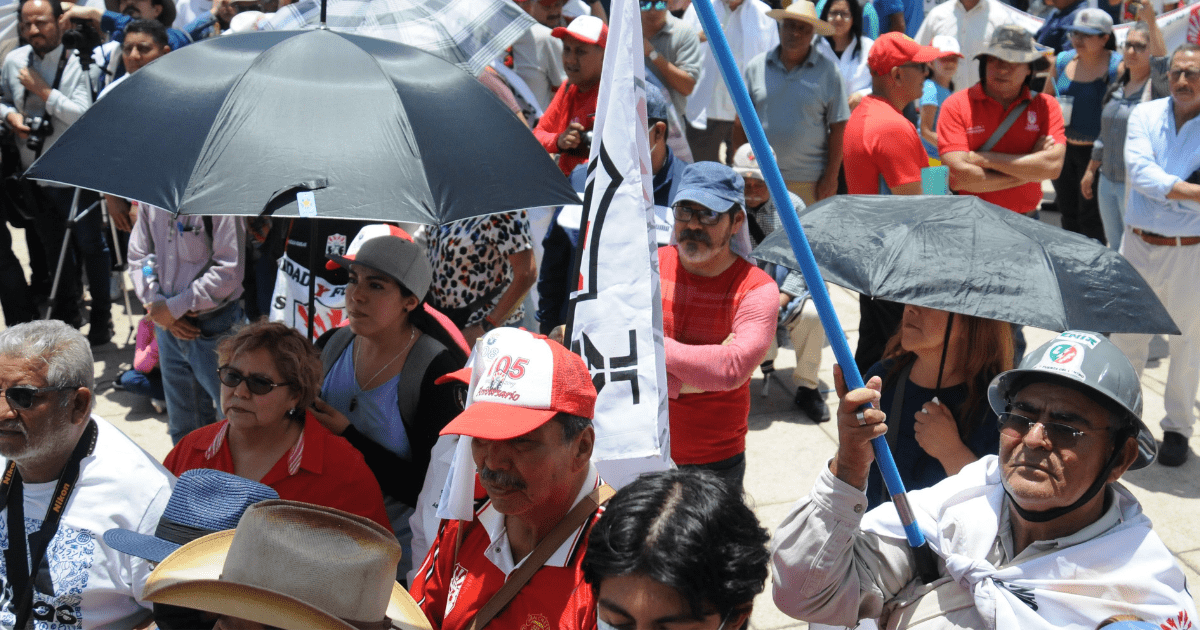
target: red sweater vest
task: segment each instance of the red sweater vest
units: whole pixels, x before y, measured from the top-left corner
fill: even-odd
[[[744,296],[751,291],[773,280],[740,257],[722,274],[709,278],[689,273],[680,266],[676,247],[668,246],[659,249],[664,335],[682,343],[692,345],[720,345],[733,330],[734,316]],[[735,389],[682,395],[669,401],[669,415],[672,459],[679,464],[705,464],[727,459],[744,451],[750,402],[750,390],[748,381]]]

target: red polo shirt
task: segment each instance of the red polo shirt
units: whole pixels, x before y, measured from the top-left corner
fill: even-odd
[[[928,159],[914,126],[886,100],[874,95],[867,95],[852,113],[844,132],[844,164],[847,189],[850,194],[891,194],[891,188],[921,181],[921,169],[928,165]]]
[[[374,475],[366,465],[362,455],[343,438],[332,433],[307,413],[304,430],[294,446],[283,455],[260,481],[277,492],[281,499],[299,501],[337,509],[368,518],[391,531],[391,526],[384,507],[382,493]],[[228,438],[228,419],[191,431],[175,446],[164,461],[164,467],[177,476],[191,469],[213,469],[235,474]]]
[[[1028,88],[1023,88],[1022,95],[1007,108],[984,93],[981,84],[976,84],[967,90],[954,93],[941,105],[937,126],[939,153],[944,154],[957,151],[976,151],[987,141],[1012,109],[1029,96]],[[1028,107],[993,148],[995,152],[1010,154],[1030,154],[1043,136],[1051,136],[1059,145],[1066,142],[1064,127],[1060,108],[1055,98],[1039,93],[1034,95]],[[1040,206],[1042,195],[1041,182],[1031,182],[1014,188],[977,194],[982,200],[1025,214]]]

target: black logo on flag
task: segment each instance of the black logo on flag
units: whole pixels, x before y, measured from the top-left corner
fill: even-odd
[[[572,344],[572,351],[583,356],[587,365],[593,376],[593,383],[598,393],[610,382],[627,381],[631,387],[632,403],[636,406],[640,401],[640,392],[637,376],[637,366],[638,360],[636,331],[631,328],[628,332],[628,354],[624,356],[606,358],[603,354],[592,342],[586,332],[581,335],[581,340],[575,340]]]

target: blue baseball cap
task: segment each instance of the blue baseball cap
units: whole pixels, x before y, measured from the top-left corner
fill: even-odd
[[[183,473],[178,480],[153,536],[118,528],[108,530],[102,535],[106,544],[117,551],[158,563],[185,544],[203,536],[221,531],[235,529],[245,510],[252,505],[261,501],[280,498],[275,490],[261,483],[216,470],[206,469],[193,469]]]
[[[743,178],[731,168],[718,162],[704,161],[685,166],[673,204],[683,201],[692,201],[716,212],[727,212],[736,206],[745,207]]]
[[[647,118],[651,119],[668,120],[669,116],[669,108],[671,104],[664,91],[656,86],[646,83],[646,96]]]

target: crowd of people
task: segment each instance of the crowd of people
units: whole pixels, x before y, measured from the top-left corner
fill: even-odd
[[[1,164],[0,287],[0,445],[5,628],[512,628],[745,628],[768,577],[779,610],[817,625],[952,628],[1179,626],[1197,615],[1183,573],[1119,478],[1128,470],[1187,461],[1200,379],[1200,311],[1191,263],[1200,234],[1200,45],[1168,51],[1156,21],[1159,3],[1054,0],[1038,33],[1008,21],[992,0],[946,0],[926,11],[920,0],[719,0],[714,8],[797,211],[837,195],[920,195],[927,167],[943,165],[953,194],[974,195],[1034,222],[1053,206],[1067,230],[1116,249],[1145,277],[1183,333],[1172,336],[1161,443],[1144,422],[1141,383],[1149,336],[1069,331],[1027,354],[1021,328],[1005,322],[862,297],[855,360],[868,385],[849,391],[835,366],[837,407],[831,412],[817,378],[824,332],[802,275],[751,254],[782,222],[694,7],[664,0],[640,0],[647,114],[673,469],[644,475],[615,491],[593,463],[597,387],[582,358],[561,344],[582,230],[577,209],[526,209],[430,227],[330,220],[178,215],[137,200],[24,179],[20,174],[113,87],[175,49],[226,33],[250,30],[281,2],[122,0],[104,6],[23,0],[17,10],[20,41],[0,67]],[[521,121],[578,192],[585,191],[612,7],[605,1],[515,0],[535,22],[479,79]],[[771,539],[743,496],[752,375],[771,377],[779,350],[796,352],[793,406],[813,424],[834,420],[839,444],[808,497],[797,503]],[[144,316],[133,366],[119,381],[162,403],[173,448],[161,464],[97,414],[93,350],[113,340],[112,304],[123,295],[122,258]],[[930,567],[913,554],[869,443],[885,436],[935,561]],[[287,313],[289,279],[296,274],[333,289],[317,335],[308,328],[318,313]],[[25,230],[28,266],[14,254],[8,224]],[[319,268],[298,271],[311,250],[324,253]],[[1134,20],[1119,48],[1113,24]]]

